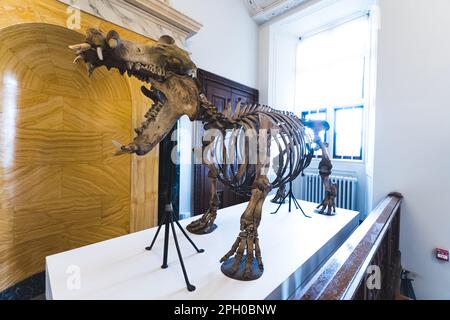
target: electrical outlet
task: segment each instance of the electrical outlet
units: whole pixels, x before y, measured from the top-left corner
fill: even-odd
[[[439,260],[449,262],[449,251],[444,249],[437,248],[436,251],[436,258]]]

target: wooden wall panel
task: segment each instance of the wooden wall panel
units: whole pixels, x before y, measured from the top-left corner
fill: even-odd
[[[31,241],[37,241],[50,235],[63,234],[69,227],[74,226],[78,228],[83,228],[95,225],[100,225],[102,210],[102,204],[101,197],[91,195],[84,197],[63,197],[53,200],[34,201],[26,204],[18,205],[14,206],[14,244],[19,244]]]
[[[11,247],[13,244],[13,213],[11,209],[4,209],[0,208],[0,250]]]
[[[65,166],[64,165],[62,179],[62,196],[68,196],[74,194],[88,197],[94,195],[112,195],[119,196],[128,195],[130,191],[130,160],[126,158],[126,167],[123,163],[111,164],[107,165],[103,164],[98,165],[94,164],[85,164]]]
[[[2,0],[0,8],[0,155],[0,268],[0,291],[36,273],[43,271],[45,256],[154,226],[157,215],[158,150],[145,157],[128,156],[114,157],[115,149],[110,140],[128,143],[134,135],[133,128],[140,123],[151,102],[140,93],[140,82],[104,68],[98,68],[90,79],[87,75],[85,64],[72,65],[74,55],[66,46],[83,41],[87,27],[101,26],[103,30],[117,29],[124,38],[146,43],[151,40],[86,14],[81,14],[81,29],[76,32],[65,28],[67,6],[55,0],[31,1]]]
[[[147,157],[141,157],[133,156],[131,166],[131,210],[132,214],[130,220],[130,227],[132,232],[143,230],[151,226],[156,226],[158,219],[158,201],[159,157],[159,147],[156,147]],[[134,128],[140,127],[143,117],[152,104],[140,93],[141,83],[135,79],[130,79],[131,87],[131,92],[133,108],[132,122]],[[148,212],[155,213],[149,216]]]
[[[14,152],[14,162],[21,165],[30,164],[66,164],[90,163],[102,160],[102,132],[90,131],[79,132],[38,129],[28,129],[16,128],[14,134],[14,146],[8,143],[0,146],[0,153],[5,154],[10,152]],[[7,141],[6,135],[10,134],[9,132],[0,136],[3,141]]]
[[[62,168],[57,165],[41,165],[29,164],[27,165],[19,166],[12,168],[4,168],[0,169],[1,181],[1,202],[3,207],[8,208],[28,202],[58,198],[61,196]]]

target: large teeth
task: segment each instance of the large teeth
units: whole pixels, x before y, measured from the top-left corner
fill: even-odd
[[[73,63],[76,64],[78,61],[83,60],[84,60],[82,56],[80,55],[79,55],[74,59]]]
[[[165,71],[162,67],[155,65],[149,65],[143,64],[139,62],[134,63],[132,62],[126,62],[127,67],[128,75],[130,75],[130,73],[140,80],[148,82],[151,78],[151,74],[156,75],[162,77],[166,75]]]
[[[92,74],[95,68],[95,66],[91,63],[87,63],[87,69],[89,77],[91,77]]]
[[[69,47],[70,49],[75,51],[79,51],[80,53],[88,50],[92,48],[92,46],[90,44],[86,43],[81,43],[83,44],[71,45]]]
[[[97,47],[97,52],[98,58],[102,61],[104,60],[102,48],[101,47]]]
[[[116,39],[112,38],[108,41],[108,43],[109,47],[113,49],[117,47],[118,43],[118,41]]]
[[[119,150],[121,149],[123,145],[117,141],[116,140],[112,140],[112,144]]]

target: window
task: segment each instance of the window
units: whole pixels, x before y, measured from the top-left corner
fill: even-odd
[[[365,76],[368,58],[370,39],[369,17],[367,15],[340,24],[336,26],[302,38],[299,42],[297,49],[296,87],[296,110],[301,113],[304,119],[314,119],[327,120],[330,125],[330,129],[326,136],[321,137],[329,143],[330,152],[334,159],[357,160],[363,160],[363,128],[365,108]]]
[[[321,110],[306,111],[302,112],[302,119],[305,120],[327,120],[327,110],[325,109],[319,109]],[[311,128],[306,128],[307,133],[312,137],[314,137],[314,132]],[[322,141],[327,142],[327,138],[325,132],[321,132],[321,137]],[[323,151],[319,150],[315,153],[315,157],[320,157],[322,156],[322,152]]]
[[[363,109],[362,105],[357,107],[335,108],[334,123],[334,136],[333,159],[339,159],[362,160],[362,150],[363,128],[362,124],[363,122]]]

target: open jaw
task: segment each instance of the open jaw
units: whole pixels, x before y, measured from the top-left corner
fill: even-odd
[[[162,85],[173,75],[195,77],[196,66],[190,59],[189,54],[181,48],[177,47],[173,38],[169,36],[162,36],[157,42],[150,44],[140,44],[121,39],[118,33],[113,30],[109,31],[106,35],[99,29],[92,28],[87,30],[86,42],[68,47],[78,55],[73,62],[83,61],[86,63],[88,74],[91,75],[95,69],[101,66],[105,66],[109,70],[115,67],[123,76],[126,72],[130,77],[132,76],[145,83],[151,84],[156,82]],[[155,99],[162,102],[163,93],[156,89],[152,89],[143,93],[152,95],[151,99]]]
[[[141,62],[123,61],[112,59],[105,53],[101,47],[94,48],[94,47],[87,43],[70,46],[70,48],[76,52],[77,56],[73,62],[77,64],[80,60],[86,62],[87,70],[90,77],[95,69],[103,65],[109,70],[115,67],[123,76],[126,72],[129,77],[133,77],[132,76],[145,83],[151,84],[157,81],[161,83],[165,81],[168,75],[164,67],[154,64],[146,64]],[[164,104],[166,100],[164,93],[152,86],[151,89],[147,89],[144,85],[142,88],[142,92],[156,104],[160,102]]]
[[[140,127],[135,129],[136,135],[132,143],[124,146],[114,143],[118,148],[117,155],[128,153],[135,153],[139,155],[144,155],[151,151],[167,134],[173,126],[177,119],[186,113],[191,119],[198,113],[199,95],[199,90],[196,79],[196,66],[191,60],[187,52],[176,46],[174,39],[169,36],[162,36],[158,41],[151,44],[141,44],[121,39],[118,33],[112,29],[106,35],[98,29],[88,29],[85,42],[68,47],[76,53],[75,63],[82,61],[86,63],[88,74],[91,75],[95,69],[104,66],[109,70],[115,67],[123,76],[126,72],[130,77],[134,77],[144,83],[141,89],[143,94],[150,99],[153,103]]]

